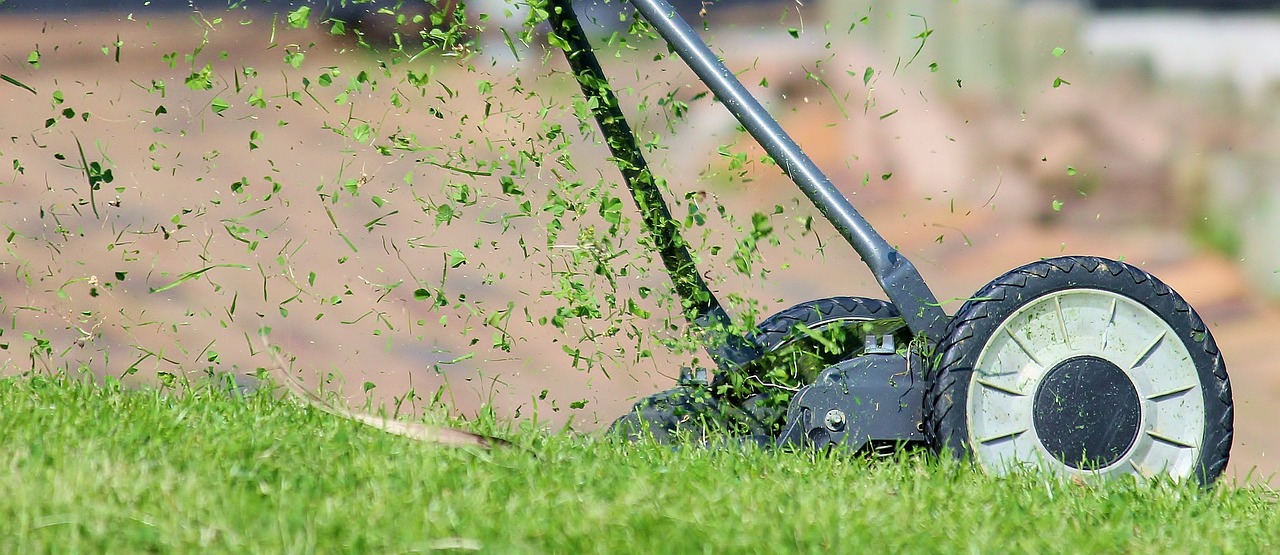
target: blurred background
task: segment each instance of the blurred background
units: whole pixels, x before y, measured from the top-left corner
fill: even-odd
[[[408,414],[437,397],[468,417],[480,411],[588,432],[604,427],[639,397],[668,387],[695,355],[663,347],[681,336],[677,313],[659,298],[669,285],[629,224],[605,238],[611,220],[593,207],[619,196],[627,218],[634,212],[596,134],[578,125],[575,86],[541,34],[519,41],[525,7],[500,1],[405,5],[398,20],[387,3],[6,0],[1,6],[0,220],[8,235],[0,262],[0,362],[6,375],[80,368],[138,383],[225,373],[247,388],[270,363],[256,334],[262,328],[304,368],[317,370],[353,400]],[[1280,325],[1280,125],[1280,1],[869,0],[865,1],[724,0],[678,6],[875,226],[915,262],[950,312],[987,281],[1029,261],[1062,254],[1097,254],[1140,265],[1182,292],[1208,323],[1226,359],[1235,392],[1237,436],[1230,472],[1242,481],[1267,481],[1279,468],[1280,374],[1274,367],[1270,331]],[[627,13],[616,3],[582,2],[609,69],[659,172],[668,179],[676,216],[712,215],[689,232],[717,292],[753,299],[764,314],[831,295],[883,296],[856,256],[817,215],[683,67],[650,41],[626,37]],[[777,244],[761,244],[751,276],[731,271],[730,256],[757,211],[775,224]],[[393,45],[433,31],[446,48],[399,57]],[[557,310],[585,303],[640,308],[602,316]],[[303,5],[313,7],[305,25],[287,15]],[[445,36],[453,21],[467,26],[455,39]],[[618,258],[591,258],[600,248]]]

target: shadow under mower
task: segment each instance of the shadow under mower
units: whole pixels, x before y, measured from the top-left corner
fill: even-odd
[[[1009,271],[983,287],[952,316],[946,314],[914,265],[874,230],[666,0],[628,0],[815,205],[868,266],[889,300],[840,296],[802,303],[764,319],[751,334],[734,333],[727,314],[700,274],[577,17],[569,0],[549,0],[549,20],[640,212],[644,226],[716,368],[709,382],[705,370],[684,371],[677,387],[643,399],[612,425],[611,432],[633,439],[650,436],[664,442],[696,441],[725,434],[768,446],[884,451],[915,444],[966,459],[994,475],[1032,467],[1062,476],[1151,477],[1160,474],[1210,485],[1227,465],[1233,433],[1232,395],[1223,359],[1205,323],[1175,291],[1145,271],[1122,262],[1084,255],[1044,259]]]

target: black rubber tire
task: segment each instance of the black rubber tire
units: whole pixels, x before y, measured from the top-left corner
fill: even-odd
[[[763,354],[781,349],[796,339],[795,330],[800,327],[818,330],[838,322],[853,322],[879,320],[899,317],[899,312],[895,306],[886,301],[872,298],[840,296],[813,300],[801,303],[769,316],[757,326],[758,331],[749,338]],[[764,395],[755,394],[738,403],[750,420],[752,428],[768,434],[779,431],[786,414],[787,406],[768,401]],[[906,338],[904,328],[902,338]]]
[[[629,441],[651,439],[659,443],[668,444],[705,441],[715,431],[731,433],[730,424],[742,420],[737,409],[714,398],[706,386],[679,386],[641,399],[625,414],[614,421],[609,428],[610,435]]]
[[[847,320],[858,321],[865,321],[898,317],[898,310],[890,302],[871,298],[841,296],[813,300],[798,304],[768,317],[758,325],[759,331],[749,338],[763,352],[773,351],[785,345],[792,337],[793,330],[798,326],[805,326],[811,328],[821,328],[834,322]]]
[[[771,315],[757,325],[757,332],[748,337],[762,355],[785,347],[797,338],[795,334],[797,327],[819,330],[833,323],[844,321],[867,321],[899,317],[899,313],[895,306],[886,301],[871,298],[839,296],[819,299],[803,302]],[[750,399],[737,399],[751,414],[757,412],[755,398]],[[718,374],[712,384],[713,389],[718,389],[724,384],[725,374]]]
[[[952,320],[938,348],[932,383],[925,400],[925,436],[936,453],[948,452],[960,459],[974,459],[974,438],[970,437],[969,395],[976,362],[1003,323],[1020,309],[1047,295],[1069,293],[1073,290],[1097,290],[1124,297],[1149,310],[1171,330],[1190,354],[1203,399],[1203,433],[1190,475],[1202,485],[1208,485],[1221,475],[1227,464],[1233,436],[1233,408],[1230,384],[1222,357],[1211,334],[1197,313],[1172,289],[1145,271],[1124,263],[1100,258],[1075,256],[1043,260],[1015,269],[992,281],[967,301]],[[1068,325],[1059,305],[1059,316],[1065,331]]]
[[[610,426],[610,433],[632,441],[648,435],[658,442],[673,443],[682,440],[703,440],[714,430],[757,436],[768,436],[770,429],[769,423],[785,412],[785,406],[778,410],[763,407],[749,399],[737,407],[714,398],[707,387],[681,386],[643,398]],[[831,297],[804,302],[769,316],[757,326],[758,331],[748,338],[764,353],[786,346],[794,337],[793,333],[797,326],[806,326],[814,330],[838,321],[865,321],[898,317],[898,310],[891,304],[882,300],[858,297]]]

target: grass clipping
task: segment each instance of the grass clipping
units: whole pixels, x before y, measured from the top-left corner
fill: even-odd
[[[262,334],[261,339],[274,364],[268,370],[280,378],[293,398],[302,404],[309,405],[332,415],[355,421],[391,434],[423,442],[453,447],[477,447],[483,449],[511,446],[510,442],[502,439],[483,435],[449,427],[402,421],[353,410],[335,404],[319,394],[309,389],[289,371],[291,364],[286,362],[279,349],[271,345],[267,337]]]

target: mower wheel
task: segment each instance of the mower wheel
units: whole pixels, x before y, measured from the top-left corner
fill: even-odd
[[[740,429],[742,423],[748,421],[742,411],[713,397],[704,383],[703,385],[684,385],[649,396],[637,402],[630,411],[614,421],[609,430],[610,435],[629,441],[648,439],[665,444],[705,442],[713,434],[749,436],[762,434],[759,429]]]
[[[804,328],[812,332],[822,332],[836,326],[845,326],[863,322],[895,319],[900,316],[896,307],[887,301],[872,298],[840,296],[806,301],[771,315],[758,324],[756,333],[748,338],[765,355],[777,352],[809,336],[798,329]],[[754,426],[760,426],[771,433],[779,431],[789,403],[776,400],[768,395],[757,393],[742,399],[731,399],[746,412]],[[823,360],[821,368],[836,364],[861,351],[863,343],[859,340],[856,345],[847,345],[849,352],[823,352],[820,356]],[[724,385],[728,375],[720,373],[713,383],[713,389]],[[904,326],[898,334],[900,340],[910,340]]]
[[[756,395],[746,399],[717,399],[711,392],[723,383],[724,376],[719,374],[711,385],[684,385],[643,398],[610,426],[610,435],[632,441],[648,437],[661,443],[675,443],[683,441],[703,441],[715,432],[771,443],[771,435],[785,414],[787,404],[775,405],[764,402],[764,396]],[[833,297],[804,302],[770,316],[757,326],[758,331],[748,338],[764,353],[772,352],[792,344],[800,336],[796,333],[798,326],[820,331],[834,324],[896,318],[899,311],[890,303],[876,299],[855,297]]]
[[[1130,475],[1144,480],[1158,474],[1210,484],[1222,473],[1227,463],[1233,434],[1233,408],[1229,380],[1217,345],[1200,317],[1174,290],[1144,271],[1121,262],[1091,257],[1064,257],[1036,262],[1006,273],[983,288],[958,311],[940,344],[933,382],[925,400],[925,433],[932,448],[974,461],[983,470],[1001,475],[1022,468],[1036,468],[1067,477],[1099,476],[1107,479]]]
[[[801,303],[770,316],[758,325],[759,331],[749,339],[764,352],[771,352],[785,346],[796,338],[795,330],[799,325],[814,330],[820,330],[833,324],[844,322],[857,322],[899,317],[898,309],[886,301],[870,298],[841,296],[814,300]]]

